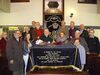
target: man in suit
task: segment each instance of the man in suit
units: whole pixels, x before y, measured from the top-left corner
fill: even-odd
[[[13,73],[13,75],[23,75],[23,55],[22,46],[22,42],[20,38],[21,36],[21,32],[19,30],[15,30],[17,31],[14,31],[13,37],[11,38],[7,41],[6,52],[7,57],[8,61],[9,68]]]
[[[80,32],[80,36],[83,37],[87,42],[87,38],[89,37],[88,31],[87,33],[87,29],[86,31],[85,28],[84,24],[80,24],[80,30],[79,28]]]

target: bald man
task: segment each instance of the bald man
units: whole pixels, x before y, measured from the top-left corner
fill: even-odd
[[[89,37],[88,31],[87,33],[87,29],[86,31],[85,28],[84,24],[80,24],[80,30],[79,28],[80,32],[80,36],[83,37],[87,42],[87,38]]]

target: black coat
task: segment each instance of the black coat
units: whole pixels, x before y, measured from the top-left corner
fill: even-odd
[[[16,71],[24,69],[23,68],[23,56],[22,45],[21,47],[22,43],[20,39],[19,43],[14,37],[12,38],[7,41],[6,52],[7,57],[9,66],[9,69],[12,71]],[[10,60],[14,60],[14,63],[12,64],[11,65]]]
[[[33,37],[32,37],[34,32],[33,32],[35,28],[31,27],[29,32],[30,34],[30,40],[34,40]]]
[[[86,41],[87,43],[87,39],[89,36],[88,32],[85,30],[84,29],[80,36],[84,38]]]
[[[99,53],[100,51],[100,46],[99,39],[98,38],[94,36],[94,38],[90,38],[90,36],[87,40],[87,42],[89,49],[90,53]]]

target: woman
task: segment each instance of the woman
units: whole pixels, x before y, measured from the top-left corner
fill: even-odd
[[[22,43],[23,50],[23,54],[24,64],[24,71],[25,75],[26,75],[26,71],[28,62],[29,57],[30,49],[32,46],[31,42],[30,41],[30,34],[28,33],[26,33],[25,37]]]
[[[22,34],[22,39],[24,39],[26,34],[29,33],[30,33],[30,28],[27,26],[25,26],[23,31]]]
[[[59,43],[63,44],[67,43],[67,39],[64,32],[60,32],[58,38],[57,36],[56,42]]]

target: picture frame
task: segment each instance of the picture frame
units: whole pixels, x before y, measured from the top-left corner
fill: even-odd
[[[11,0],[11,2],[30,2],[30,0]]]
[[[50,9],[54,7],[56,7],[57,10],[59,10],[59,13],[63,13],[64,11],[64,0],[43,0],[43,12],[45,13],[49,11]],[[50,8],[50,7],[51,7],[51,8]]]
[[[78,0],[78,3],[90,4],[97,4],[97,0]]]

